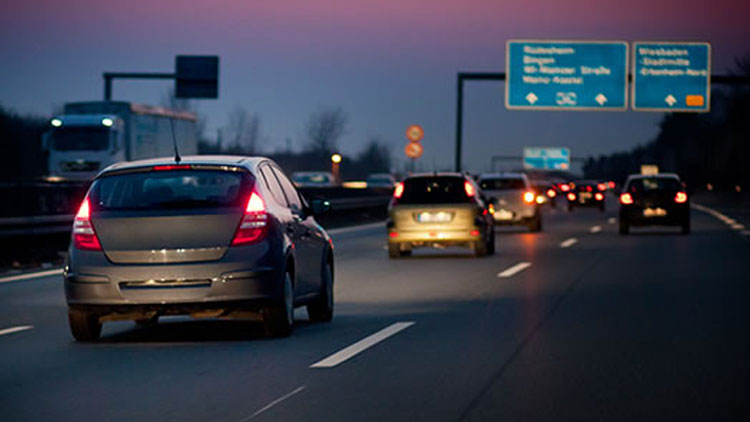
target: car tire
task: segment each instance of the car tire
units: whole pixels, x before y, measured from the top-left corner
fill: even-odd
[[[621,218],[619,224],[619,234],[622,235],[628,235],[630,231],[630,227],[629,223]]]
[[[472,248],[475,256],[480,257],[486,256],[488,253],[487,241],[483,239],[480,239],[480,240],[472,243]]]
[[[388,254],[391,259],[397,258],[401,257],[401,254],[400,245],[395,243],[389,243],[388,246]]]
[[[491,230],[490,238],[488,239],[487,246],[487,255],[494,255],[496,251],[496,239],[494,230],[494,226]]]
[[[294,319],[294,295],[291,274],[287,271],[284,276],[283,282],[282,295],[280,302],[268,307],[263,310],[263,325],[264,331],[267,337],[285,337],[290,335],[293,327]]]
[[[78,310],[68,309],[68,319],[71,332],[76,341],[83,342],[92,342],[98,340],[100,337],[102,325],[98,316],[89,312]]]
[[[684,235],[690,234],[691,230],[691,226],[690,221],[689,219],[682,224],[681,229],[681,233]]]
[[[528,226],[530,231],[533,232],[541,232],[542,228],[542,219],[540,214],[539,214],[531,220]]]
[[[332,271],[330,265],[326,264],[321,277],[321,288],[320,297],[313,302],[307,305],[306,309],[310,320],[314,322],[328,322],[332,320],[334,308],[333,281]]]

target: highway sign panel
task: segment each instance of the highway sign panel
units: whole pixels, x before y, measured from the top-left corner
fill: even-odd
[[[628,43],[623,41],[556,41],[534,40],[509,40],[506,46],[506,81],[505,102],[507,109],[544,110],[625,110],[627,106]]]
[[[410,142],[406,144],[404,151],[406,156],[410,158],[415,159],[420,158],[424,151],[423,147],[420,143],[416,142]]]
[[[412,125],[407,128],[406,135],[408,140],[412,142],[419,142],[423,138],[424,134],[423,128],[418,125]]]
[[[710,108],[710,62],[711,48],[709,43],[634,42],[633,47],[633,64],[632,109],[638,111],[675,111],[708,112]]]
[[[178,55],[176,58],[176,83],[175,96],[178,98],[218,98],[218,78],[219,56],[190,56]]]
[[[570,150],[566,148],[532,147],[526,147],[523,151],[523,166],[527,169],[552,170],[570,170]]]

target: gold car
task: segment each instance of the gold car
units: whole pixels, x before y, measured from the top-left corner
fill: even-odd
[[[413,176],[396,185],[391,203],[389,207],[388,234],[389,256],[393,258],[409,255],[416,247],[469,246],[478,257],[494,253],[495,246],[494,235],[494,221],[488,210],[477,186],[470,178],[459,173],[435,173]]]

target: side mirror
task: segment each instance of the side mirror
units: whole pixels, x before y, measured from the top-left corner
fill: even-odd
[[[313,199],[310,205],[310,209],[313,215],[319,215],[327,213],[331,211],[332,207],[330,201],[325,199]]]

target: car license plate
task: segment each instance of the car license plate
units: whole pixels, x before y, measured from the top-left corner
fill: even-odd
[[[592,194],[588,192],[583,192],[580,194],[580,198],[583,199],[590,199],[592,196]]]
[[[508,210],[502,209],[497,211],[496,210],[495,215],[496,219],[501,220],[509,220],[513,219],[513,212]]]
[[[659,208],[645,208],[643,211],[643,216],[646,217],[662,217],[667,215],[667,211],[665,209]]]
[[[442,212],[423,212],[416,214],[416,220],[421,223],[441,223],[450,222],[453,218],[453,213],[441,211]]]

